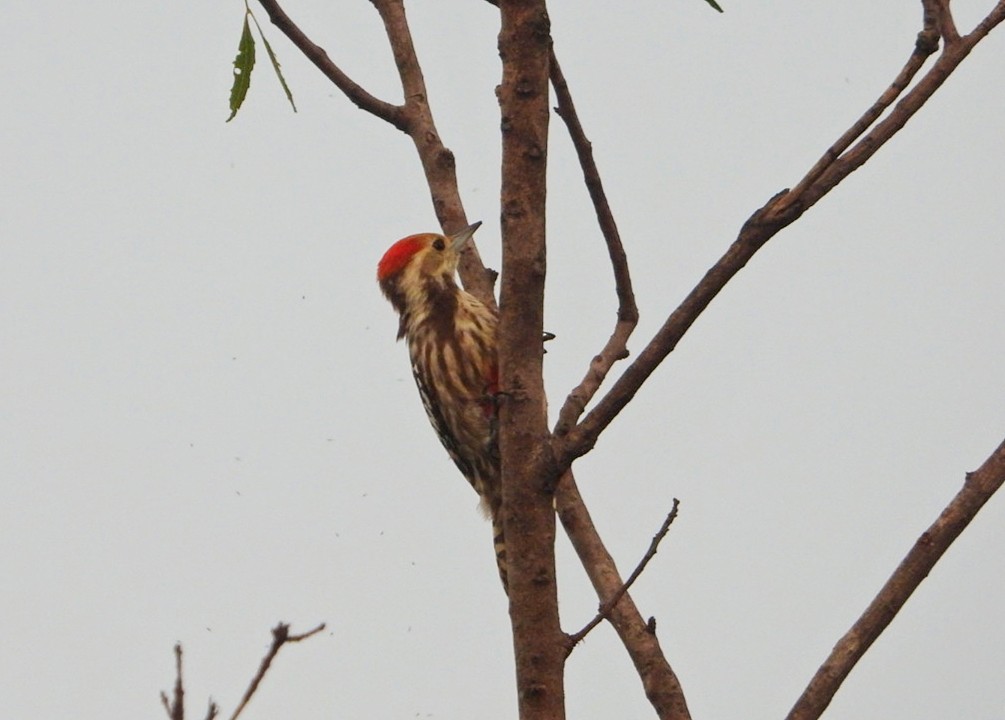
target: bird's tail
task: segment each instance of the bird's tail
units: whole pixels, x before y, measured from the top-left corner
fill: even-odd
[[[504,590],[508,594],[508,573],[504,532],[501,520],[497,512],[492,519],[492,524],[494,539],[494,547],[498,571]]]

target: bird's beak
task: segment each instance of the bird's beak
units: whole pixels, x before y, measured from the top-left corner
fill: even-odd
[[[460,252],[463,248],[464,244],[469,241],[475,232],[481,225],[481,220],[472,224],[455,234],[448,237],[451,241],[451,249],[456,252]]]

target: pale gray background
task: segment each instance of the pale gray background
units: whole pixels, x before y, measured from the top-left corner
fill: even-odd
[[[209,693],[231,711],[281,619],[302,631],[325,619],[328,632],[281,655],[246,718],[513,718],[515,712],[508,619],[492,561],[490,533],[470,492],[427,427],[391,311],[374,284],[374,265],[387,245],[405,234],[437,228],[408,138],[354,108],[269,25],[300,111],[292,114],[261,51],[247,106],[232,124],[223,123],[243,3],[66,3],[13,1],[0,10],[3,74],[0,110],[0,475],[0,716],[13,719],[162,717],[156,693],[172,685],[172,643],[184,642],[190,717],[202,717]],[[1005,153],[1005,39],[1001,30],[980,46],[924,111],[877,158],[763,250],[727,289],[578,469],[582,489],[621,568],[633,567],[676,495],[681,517],[634,593],[645,615],[653,615],[696,718],[779,718],[915,539],[998,442],[1005,428],[1002,158]],[[896,75],[919,28],[920,2],[726,2],[721,17],[698,0],[551,4],[556,44],[594,147],[631,260],[643,319],[632,347],[636,351],[769,195],[793,183]],[[1004,502],[993,500],[839,692],[828,718],[999,718],[1005,716]],[[410,16],[442,137],[456,153],[461,190],[487,262],[499,267],[496,12],[481,2],[412,1]],[[547,380],[555,410],[610,331],[615,305],[606,258],[567,138],[556,120],[550,165],[548,328]],[[288,10],[351,76],[387,100],[401,95],[379,21],[369,2],[290,0]],[[633,671],[609,628],[600,628],[572,656],[567,677],[570,718],[652,717]],[[559,546],[564,626],[574,631],[592,615],[596,604],[564,538]],[[994,3],[957,2],[963,29]]]

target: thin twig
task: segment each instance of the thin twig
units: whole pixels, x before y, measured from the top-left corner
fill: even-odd
[[[219,708],[217,704],[210,698],[208,704],[207,713],[204,720],[213,720],[217,717],[219,712]]]
[[[181,644],[177,642],[174,648],[176,676],[173,692],[173,696],[170,700],[166,693],[162,691],[160,694],[161,701],[167,713],[170,720],[184,720],[184,688],[182,674],[182,657],[183,653]]]
[[[276,0],[258,0],[266,11],[272,23],[291,40],[296,47],[310,60],[357,106],[367,112],[391,124],[400,130],[407,132],[407,122],[403,108],[379,99],[357,84],[332,61],[324,49],[312,42],[289,17]]]
[[[303,634],[293,635],[289,634],[289,624],[279,623],[272,631],[273,640],[269,650],[263,658],[259,668],[249,685],[236,709],[229,720],[236,720],[256,691],[281,647],[285,644],[302,641],[324,630],[326,623],[322,623],[313,629]]]
[[[831,162],[827,155],[811,172],[812,178],[792,200],[786,199],[796,191],[783,191],[777,194],[745,222],[733,244],[667,319],[651,340],[591,411],[565,436],[563,446],[558,448],[562,468],[593,448],[599,436],[633,397],[656,368],[674,349],[682,337],[728,282],[768,240],[797,219],[846,177],[863,164],[883,145],[898,132],[937,90],[980,40],[1005,19],[1005,0],[999,0],[994,9],[966,36],[945,48],[933,66],[897,104],[891,112],[853,146]],[[899,81],[911,71],[909,67],[897,75]],[[857,124],[841,138],[856,134]],[[874,110],[882,101],[877,101],[870,110]],[[882,98],[895,91],[890,88]]]
[[[616,293],[619,305],[615,327],[606,344],[593,359],[584,378],[568,396],[560,412],[555,431],[556,435],[562,435],[572,428],[596,393],[614,364],[628,356],[627,342],[638,323],[639,314],[634,295],[627,258],[613,214],[610,207],[592,151],[592,146],[586,135],[579,118],[567,83],[553,48],[550,53],[550,81],[555,91],[558,104],[555,110],[566,126],[583,170],[584,180],[597,216],[598,223],[606,243],[613,270]]]
[[[976,471],[967,474],[963,487],[942,512],[938,518],[920,537],[862,615],[836,645],[787,716],[787,720],[818,720],[843,682],[856,664],[890,623],[946,551],[991,497],[1005,482],[1005,440]]]
[[[627,651],[641,681],[646,696],[660,720],[691,720],[683,690],[660,645],[652,618],[648,623],[643,619],[630,594],[625,593],[609,612],[609,620]],[[558,484],[555,499],[555,506],[560,520],[601,602],[613,596],[624,584],[613,559],[603,543],[579,492],[572,471],[568,469]]]
[[[568,651],[571,653],[575,646],[584,639],[589,632],[604,620],[608,618],[612,610],[638,578],[655,555],[661,542],[668,532],[671,524],[678,514],[679,500],[674,497],[672,508],[657,533],[653,538],[647,551],[629,577],[611,597],[601,605],[595,617],[579,631],[569,636],[569,644]]]
[[[173,701],[168,698],[167,694],[162,691],[159,696],[170,720],[184,720],[184,690],[182,676],[182,648],[179,642],[174,648],[176,660],[176,679],[173,694]],[[205,720],[214,720],[218,713],[219,707],[210,697]]]
[[[597,216],[598,223],[608,248],[615,280],[616,292],[619,303],[618,317],[625,320],[637,319],[638,315],[627,258],[619,232],[604,189],[602,180],[592,152],[592,145],[586,135],[577,112],[567,81],[552,46],[549,58],[549,78],[555,91],[558,105],[555,110],[567,127],[583,171],[585,183]]]

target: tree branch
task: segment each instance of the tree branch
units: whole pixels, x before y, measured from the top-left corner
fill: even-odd
[[[404,113],[408,120],[408,133],[414,144],[432,196],[434,211],[445,233],[453,233],[469,225],[457,188],[455,156],[443,145],[435,125],[420,64],[418,60],[405,12],[403,0],[371,0],[382,19],[398,71],[404,96]],[[474,242],[468,242],[465,246],[459,269],[465,288],[491,307],[496,305],[493,290],[494,274],[486,271]]]
[[[291,40],[295,46],[359,108],[391,124],[403,132],[407,132],[407,121],[402,107],[378,99],[349,78],[330,58],[324,49],[312,42],[288,16],[276,0],[258,0],[266,11],[272,23]]]
[[[606,242],[614,274],[616,291],[619,304],[616,325],[606,344],[593,359],[584,378],[568,396],[560,412],[555,431],[555,435],[563,435],[571,429],[598,390],[612,367],[617,361],[628,357],[627,342],[638,323],[639,315],[634,295],[627,258],[614,217],[609,205],[599,172],[593,157],[592,146],[582,127],[566,80],[552,47],[550,54],[550,79],[558,101],[556,112],[565,123],[583,170],[585,183],[594,206],[600,228]]]
[[[661,720],[691,720],[685,697],[678,679],[664,656],[655,632],[655,619],[645,622],[630,595],[625,593],[610,610],[608,618],[620,638],[634,665],[642,683],[645,694]],[[616,594],[624,585],[613,559],[605,547],[579,492],[572,471],[568,470],[562,477],[556,495],[555,506],[560,520],[602,603]]]
[[[919,32],[914,49],[904,67],[888,88],[876,101],[824,154],[795,187],[779,200],[777,209],[786,209],[800,200],[808,188],[812,187],[826,170],[830,168],[852,144],[859,137],[866,132],[908,86],[929,56],[938,49],[938,36],[934,28],[929,28],[926,21],[926,28]]]
[[[672,508],[661,527],[653,538],[647,551],[629,577],[609,599],[602,603],[595,617],[579,631],[569,636],[569,653],[573,650],[575,646],[585,638],[587,634],[602,621],[608,618],[612,609],[628,591],[638,578],[655,555],[660,543],[667,533],[678,512],[679,502],[675,497]]]
[[[431,110],[421,68],[417,57],[406,17],[403,0],[371,0],[383,21],[392,50],[404,94],[404,112],[408,119],[408,134],[416,148],[431,195],[435,214],[445,233],[454,233],[469,225],[457,187],[456,164],[452,151],[445,147],[438,133]],[[495,274],[484,267],[475,242],[469,241],[465,245],[459,266],[459,273],[466,289],[492,308],[497,306],[493,289]]]
[[[946,551],[990,498],[1005,482],[1005,440],[977,471],[967,474],[964,486],[942,512],[938,518],[921,536],[863,614],[838,642],[827,659],[817,672],[789,714],[786,720],[815,720],[820,717],[851,670],[890,623]]]
[[[952,44],[960,40],[950,8],[950,0],[922,0],[926,26],[930,23],[947,45]]]
[[[567,434],[558,450],[560,467],[564,468],[591,449],[599,436],[631,399],[656,368],[676,346],[685,333],[725,285],[769,239],[794,221],[845,178],[875,154],[937,90],[980,40],[1005,19],[1005,0],[999,0],[994,9],[971,33],[945,48],[935,64],[886,117],[847,151],[842,149],[861,134],[860,125],[876,118],[900,92],[899,85],[913,76],[912,69],[918,60],[914,53],[893,84],[870,109],[831,149],[843,153],[834,158],[829,150],[795,189],[778,193],[746,221],[734,243],[673,312],[635,360],[591,411]],[[915,53],[929,52],[924,39],[915,45]],[[924,29],[918,38],[928,37]],[[931,13],[926,12],[926,23]]]

